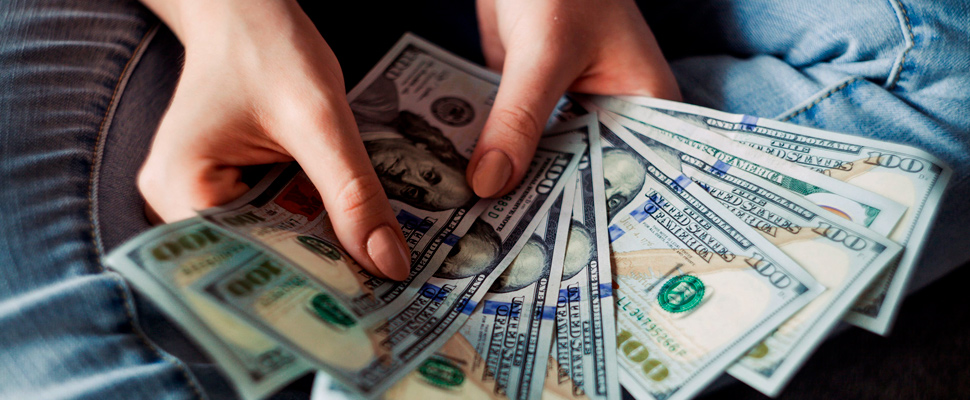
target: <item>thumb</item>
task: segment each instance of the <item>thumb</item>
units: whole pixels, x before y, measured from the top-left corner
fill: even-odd
[[[369,272],[377,276],[400,280],[406,279],[410,273],[410,251],[406,245],[401,229],[360,137],[357,126],[345,98],[329,100],[324,107],[315,108],[325,110],[322,116],[307,121],[306,115],[313,115],[309,112],[292,114],[289,119],[292,123],[287,126],[289,133],[282,138],[284,148],[296,159],[320,193],[337,237],[348,253]]]
[[[171,222],[195,216],[198,210],[220,205],[236,199],[250,188],[241,181],[241,172],[238,166],[289,161],[289,157],[275,149],[245,139],[253,135],[230,122],[222,116],[215,118],[200,114],[196,105],[178,94],[160,124],[148,156],[138,175],[137,184],[146,201],[146,215],[152,223]]]
[[[532,158],[546,122],[557,102],[571,83],[581,72],[581,68],[559,49],[555,50],[546,44],[532,42],[508,51],[503,68],[503,75],[494,104],[469,164],[466,179],[479,197],[492,197],[501,195],[513,189],[523,177]]]

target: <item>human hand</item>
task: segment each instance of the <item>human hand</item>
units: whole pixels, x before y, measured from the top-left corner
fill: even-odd
[[[138,185],[147,202],[148,213],[168,222],[193,216],[196,210],[221,205],[238,197],[249,189],[241,180],[240,166],[297,160],[320,193],[339,241],[356,261],[376,276],[402,280],[409,275],[410,255],[399,226],[365,150],[347,100],[341,70],[334,54],[295,1],[187,0],[183,1],[144,0],[177,34],[185,47],[184,69],[171,104],[161,122],[150,153],[138,177]]]
[[[532,158],[546,122],[558,100],[566,90],[594,94],[625,95],[642,95],[680,101],[680,94],[671,71],[646,23],[632,0],[537,0],[531,1],[509,0],[478,0],[477,5],[483,50],[488,67],[502,72],[503,76],[495,102],[470,162],[466,177],[476,194],[484,198],[502,195],[513,189],[523,177]]]

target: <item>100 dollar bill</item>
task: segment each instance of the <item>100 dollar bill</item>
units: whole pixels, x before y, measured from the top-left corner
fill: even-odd
[[[579,197],[572,192],[576,189],[569,184],[512,263],[486,293],[482,301],[459,332],[415,370],[394,384],[381,398],[387,399],[440,398],[526,399],[540,397],[545,377],[545,367],[555,322],[555,307],[563,266],[567,264],[567,238],[572,238],[570,221],[572,214],[571,201]],[[320,373],[313,399],[346,398],[346,391],[333,384],[329,376]],[[556,135],[579,135],[585,138],[588,132],[597,128],[596,117],[590,117],[559,126]],[[587,170],[589,160],[584,156]]]
[[[315,273],[265,252],[257,257],[214,270],[191,285],[192,290],[236,315],[241,321],[265,333],[316,367],[325,371],[362,396],[373,397],[387,389],[445,342],[459,328],[483,297],[485,292],[521,249],[540,221],[533,217],[544,215],[570,178],[586,146],[578,137],[557,137],[542,141],[521,185],[505,198],[492,204],[457,243],[440,268],[421,288],[418,295],[396,313],[386,318],[357,318],[335,301],[332,293]]]
[[[437,352],[427,360],[415,371],[395,384],[383,397],[387,400],[401,400],[421,398],[439,398],[524,399],[538,398],[542,390],[548,353],[554,326],[554,306],[561,276],[568,228],[569,210],[574,188],[567,188],[543,218],[541,223],[512,262],[486,293],[482,302],[457,333]],[[441,379],[441,375],[428,372],[448,370],[450,379]],[[462,376],[461,382],[457,382],[456,376]]]
[[[614,278],[617,313],[617,341],[621,383],[637,398],[684,399],[692,397],[731,364],[824,290],[806,271],[719,203],[681,172],[673,168],[629,132],[619,126],[616,132],[601,124],[600,128],[609,223],[608,228],[613,254]]]
[[[645,98],[623,98],[628,101],[659,110],[765,152],[804,166],[820,173],[882,195],[908,207],[899,224],[888,234],[889,238],[906,246],[899,263],[889,267],[870,287],[856,303],[851,313],[846,316],[847,321],[880,334],[886,334],[890,328],[907,282],[919,257],[945,188],[952,175],[952,170],[937,158],[917,148],[868,138],[814,129],[752,116],[732,114],[685,104]]]
[[[901,251],[901,246],[878,234],[827,212],[801,196],[784,190],[754,175],[725,164],[715,157],[674,139],[655,126],[649,126],[606,112],[602,122],[609,127],[622,124],[637,134],[638,139],[706,190],[723,205],[797,262],[828,289],[782,325],[728,370],[734,376],[770,396],[776,396],[860,294]]]
[[[551,367],[547,375],[543,399],[585,399],[615,400],[621,397],[616,356],[616,326],[612,295],[612,277],[609,242],[606,225],[607,215],[598,119],[595,114],[589,114],[569,122],[587,125],[589,147],[576,175],[576,189],[562,278],[556,310],[556,331],[550,357]]]
[[[487,202],[480,202],[471,213],[463,209],[449,211],[447,224],[431,215],[415,215],[405,209],[397,209],[397,218],[411,247],[412,269],[407,280],[400,282],[378,278],[366,271],[349,256],[337,240],[331,223],[320,196],[310,180],[296,163],[276,167],[246,194],[227,205],[200,211],[202,218],[220,229],[255,245],[309,274],[330,293],[331,300],[358,319],[380,320],[397,312],[416,296],[424,283],[443,262],[457,240],[469,230],[477,215],[487,206]]]
[[[907,208],[885,197],[835,179],[818,174],[789,162],[739,144],[723,136],[656,111],[612,97],[595,96],[589,98],[596,106],[647,125],[664,127],[663,131],[673,138],[715,156],[724,163],[761,177],[787,190],[801,195],[827,210],[886,236],[898,222]]]
[[[471,313],[463,326],[414,370],[394,383],[381,397],[385,400],[406,399],[528,399],[537,395],[532,385],[541,390],[544,367],[552,331],[551,324],[542,322],[549,319],[545,297],[554,294],[559,282],[551,280],[559,273],[554,266],[561,265],[561,253],[565,252],[565,228],[569,225],[557,223],[568,217],[568,209],[563,211],[565,192],[561,194],[538,224],[535,234],[529,233],[518,239],[523,245],[517,255],[510,251],[505,258],[510,263],[501,274],[493,272],[494,283],[478,304]],[[313,400],[356,398],[354,394],[328,374],[319,372],[314,385]],[[465,240],[466,251],[480,251],[486,247],[478,244],[479,240],[468,236]],[[471,260],[482,255],[471,254]]]
[[[205,224],[198,217],[152,229],[129,241],[108,255],[105,263],[123,275],[138,290],[147,296],[187,332],[218,365],[243,399],[261,399],[273,393],[311,369],[308,363],[267,335],[239,321],[231,314],[188,288],[200,278],[235,259],[247,259],[261,252],[259,248],[225,235]]]

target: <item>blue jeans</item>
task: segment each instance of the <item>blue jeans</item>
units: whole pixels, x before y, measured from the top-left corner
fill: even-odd
[[[0,399],[67,398],[233,398],[237,396],[200,350],[117,274],[104,268],[100,257],[125,240],[148,228],[134,179],[178,78],[181,46],[151,13],[134,1],[108,0],[27,2],[0,0]],[[947,161],[957,171],[909,291],[921,287],[967,261],[970,183],[970,133],[970,46],[970,9],[962,1],[856,0],[850,9],[834,1],[682,1],[640,5],[671,62],[687,102],[919,146]],[[340,59],[350,88],[405,30],[410,30],[474,60],[480,60],[472,5],[441,1],[419,6],[407,4],[377,13],[364,6],[340,11],[328,4],[326,13],[309,12]],[[367,25],[379,39],[367,42],[353,31]],[[302,388],[296,387],[278,397],[299,398]]]

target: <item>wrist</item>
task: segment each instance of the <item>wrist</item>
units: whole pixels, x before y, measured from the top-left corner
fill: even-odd
[[[207,51],[218,51],[220,45],[229,45],[220,41],[232,40],[247,41],[266,33],[274,33],[278,35],[292,25],[293,17],[303,13],[299,5],[293,0],[141,0],[176,34],[188,53],[197,48],[203,48]]]

